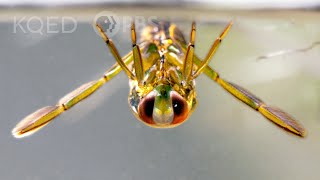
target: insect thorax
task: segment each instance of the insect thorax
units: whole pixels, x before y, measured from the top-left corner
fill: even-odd
[[[142,54],[144,74],[144,82],[139,84],[137,80],[129,80],[130,90],[128,102],[134,113],[138,118],[138,106],[141,100],[158,86],[161,85],[167,85],[171,86],[173,90],[177,92],[187,101],[190,115],[196,105],[195,81],[193,80],[185,81],[182,71],[183,65],[183,60],[185,55],[182,50],[182,46],[186,46],[184,38],[180,30],[173,24],[162,22],[153,26],[149,26],[144,29],[142,33],[142,39],[143,43]],[[134,73],[133,65],[131,63],[131,69]]]

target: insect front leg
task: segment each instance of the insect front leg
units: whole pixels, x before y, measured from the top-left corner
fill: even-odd
[[[192,80],[192,71],[193,65],[194,49],[195,37],[196,31],[195,22],[192,22],[192,28],[190,34],[190,39],[189,43],[187,47],[185,58],[183,64],[183,70],[184,80],[189,81],[191,78]]]
[[[122,60],[121,56],[120,56],[118,51],[112,40],[110,39],[99,24],[96,24],[96,28],[97,28],[101,36],[106,44],[109,48],[115,59],[119,65],[127,75],[130,79],[134,79],[136,78],[135,76],[128,67]]]
[[[215,53],[222,42],[223,40],[226,36],[230,30],[233,24],[233,21],[230,21],[229,23],[222,32],[218,38],[216,38],[216,39],[212,45],[207,55],[204,60],[197,64],[198,67],[196,71],[193,75],[193,78],[195,78],[199,76],[203,71],[205,68],[209,63]]]
[[[97,90],[104,84],[110,80],[118,74],[122,69],[117,63],[111,67],[100,79],[86,83],[82,85],[59,100],[57,104],[53,106],[47,106],[40,109],[29,115],[19,122],[12,131],[13,136],[17,138],[21,138],[30,135],[34,133],[46,125],[63,112],[69,109],[73,106],[93,93]],[[130,53],[124,57],[123,63],[128,64],[132,62],[132,53]]]
[[[136,36],[135,25],[134,21],[132,21],[131,30],[132,47],[133,59],[134,63],[133,63],[135,71],[135,75],[139,84],[141,85],[143,83],[144,75],[143,63],[141,55],[140,47],[139,46],[136,42]]]

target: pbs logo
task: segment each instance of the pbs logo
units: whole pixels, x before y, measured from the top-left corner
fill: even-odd
[[[93,26],[94,29],[97,34],[100,35],[100,34],[96,28],[96,24],[98,24],[103,29],[106,34],[107,32],[108,37],[112,37],[113,36],[119,31],[120,27],[120,22],[119,17],[112,12],[110,11],[104,11],[97,14],[94,19]]]

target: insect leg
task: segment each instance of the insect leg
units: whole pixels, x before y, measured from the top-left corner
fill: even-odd
[[[17,138],[21,138],[30,135],[34,133],[46,125],[50,122],[56,117],[63,112],[69,109],[76,104],[90,95],[107,82],[119,73],[123,69],[117,63],[109,69],[104,75],[104,76],[97,80],[86,83],[82,85],[59,100],[59,102],[54,106],[50,106],[44,107],[27,116],[23,120],[18,123],[12,131],[13,136]],[[124,57],[124,64],[128,64],[132,62],[132,53],[130,53]]]
[[[96,26],[101,36],[109,48],[117,62],[121,67],[130,79],[134,79],[135,78],[134,74],[130,71],[126,64],[122,61],[122,59],[119,54],[117,49],[114,44],[112,40],[108,38],[108,37],[102,28],[99,24],[96,24]]]
[[[209,51],[206,57],[202,62],[202,63],[198,65],[198,69],[196,71],[193,75],[193,78],[195,78],[199,76],[203,71],[204,69],[209,63],[212,57],[213,56],[220,45],[222,41],[229,31],[232,25],[233,25],[233,21],[231,21],[225,28],[223,32],[220,35],[215,41]]]
[[[260,113],[268,119],[279,126],[301,137],[305,137],[307,133],[303,126],[296,120],[291,116],[277,107],[270,106],[266,104],[259,98],[247,90],[238,85],[220,78],[218,73],[209,66],[208,65],[204,68],[204,72],[208,77],[216,82],[232,95]],[[201,65],[201,60],[196,56],[194,56],[194,60],[196,65]]]
[[[137,79],[140,85],[143,81],[144,75],[143,65],[142,56],[141,58],[141,53],[139,45],[136,44],[136,34],[134,21],[132,21],[131,32],[132,41],[132,45],[133,51],[132,49],[133,55],[134,64],[135,74]]]
[[[193,22],[192,25],[192,29],[190,35],[190,41],[187,48],[186,54],[183,65],[183,70],[184,78],[187,82],[192,76],[193,61],[194,53],[194,48],[195,34],[196,30],[195,26],[195,22]]]

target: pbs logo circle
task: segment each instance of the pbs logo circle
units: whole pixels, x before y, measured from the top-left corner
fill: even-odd
[[[106,34],[107,32],[108,37],[112,37],[113,36],[119,31],[120,27],[120,21],[118,16],[112,12],[110,11],[105,11],[98,13],[94,18],[93,27],[96,33],[100,36],[100,34],[96,27],[96,23],[97,24],[103,29]]]

